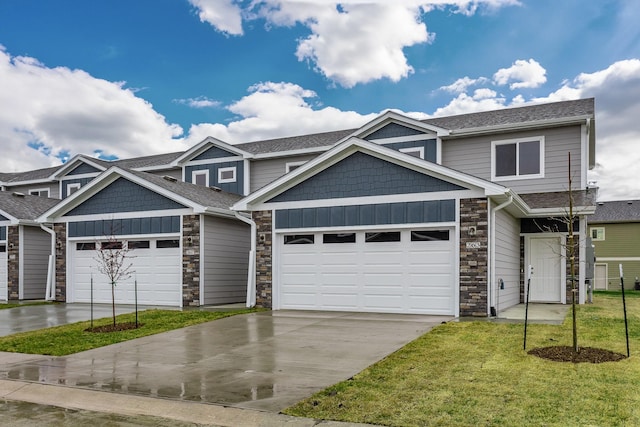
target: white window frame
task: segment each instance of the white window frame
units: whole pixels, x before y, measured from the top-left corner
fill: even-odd
[[[399,149],[399,151],[406,154],[411,155],[410,153],[418,152],[418,156],[413,156],[422,159],[424,159],[424,148],[423,146],[421,147],[411,147],[403,148]]]
[[[492,181],[507,181],[544,178],[544,173],[545,167],[544,163],[545,153],[545,136],[535,136],[533,137],[520,138],[512,139],[491,141],[491,177]],[[519,161],[519,143],[538,142],[540,150],[539,167],[539,173],[535,174],[520,175],[519,170],[520,166]],[[508,145],[511,144],[516,144],[516,174],[508,176],[496,176],[497,163],[496,154],[496,146],[501,145]]]
[[[50,189],[48,188],[41,188],[37,189],[30,189],[29,191],[29,195],[33,195],[43,197],[49,198],[50,196]],[[46,196],[44,196],[41,194],[39,194],[43,192],[46,192]]]
[[[201,170],[196,170],[192,171],[191,181],[192,183],[197,185],[196,182],[196,177],[201,176],[205,176],[205,186],[209,188],[209,170],[205,169]]]
[[[218,168],[218,183],[229,183],[236,182],[237,178],[237,169],[235,166],[233,167]],[[223,179],[222,176],[224,172],[233,172],[233,176],[234,177],[230,178]]]
[[[73,189],[75,190],[74,193],[80,190],[81,186],[81,183],[68,183],[66,186],[66,195],[68,198],[71,194],[72,196],[71,190]]]
[[[592,241],[605,241],[605,227],[590,227],[589,233],[589,237],[590,235]],[[596,231],[598,237],[594,238],[593,235],[593,231]]]
[[[306,161],[295,161],[293,162],[287,162],[285,165],[285,173],[288,173],[296,169],[306,163],[308,162]]]

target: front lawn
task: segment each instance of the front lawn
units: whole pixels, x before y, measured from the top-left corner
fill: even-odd
[[[398,426],[633,426],[640,425],[640,293],[628,292],[627,299],[630,333],[631,358],[620,361],[597,364],[552,362],[529,355],[523,350],[523,325],[486,322],[450,322],[434,329],[377,364],[373,365],[351,379],[335,385],[283,411],[291,415],[315,418]],[[625,332],[620,295],[596,293],[593,304],[578,306],[578,341],[580,346],[602,348],[626,354]],[[528,325],[527,349],[556,345],[572,345],[570,314],[562,325]]]
[[[220,312],[192,310],[183,311],[154,309],[138,312],[139,322],[143,326],[139,328],[107,333],[85,332],[91,326],[88,321],[0,337],[0,351],[47,355],[62,356],[163,332],[169,331],[234,315],[255,312],[257,309],[244,309]],[[117,323],[135,322],[135,313],[130,313],[117,316]],[[111,324],[113,319],[109,317],[94,321],[94,327]]]

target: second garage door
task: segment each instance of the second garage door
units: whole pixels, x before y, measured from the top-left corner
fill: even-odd
[[[182,259],[179,238],[130,240],[125,242],[114,242],[118,244],[126,244],[132,249],[128,254],[132,256],[129,262],[133,264],[131,270],[134,272],[130,278],[116,285],[115,296],[116,303],[125,304],[133,304],[135,300],[135,289],[134,282],[137,281],[138,303],[146,305],[181,306],[181,265]],[[72,284],[73,302],[91,302],[91,284],[93,280],[93,302],[98,303],[111,303],[111,287],[106,277],[98,272],[96,259],[97,253],[96,248],[99,242],[92,241],[88,242],[75,242],[71,244]]]
[[[410,230],[339,232],[320,232],[304,234],[279,234],[279,309],[294,309],[451,315],[455,314],[455,237],[452,229],[427,230],[416,229]]]

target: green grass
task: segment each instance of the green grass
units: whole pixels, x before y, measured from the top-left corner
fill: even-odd
[[[528,355],[523,349],[523,325],[486,322],[451,322],[440,326],[347,381],[339,383],[285,410],[286,414],[315,418],[398,426],[640,426],[640,294],[627,294],[627,306],[630,328],[631,358],[622,361],[597,364],[579,364],[552,362]],[[577,307],[579,346],[602,348],[626,354],[625,332],[620,294],[596,293],[593,304]],[[570,314],[562,325],[528,325],[527,349],[554,345],[572,345]]]
[[[115,332],[104,333],[84,332],[91,325],[88,321],[0,337],[0,351],[59,356],[63,356],[129,340],[198,324],[230,316],[259,311],[255,309],[238,310],[219,312],[191,310],[184,311],[168,310],[147,310],[138,313],[139,323],[143,324],[141,328]],[[130,322],[135,322],[135,313],[120,315],[116,317],[117,323]],[[109,317],[94,321],[94,327],[112,323],[113,319]]]
[[[27,302],[11,303],[12,302],[6,303],[0,303],[0,309],[7,309],[19,307],[38,305],[56,304],[54,303],[56,302],[42,301],[35,301],[31,302]]]

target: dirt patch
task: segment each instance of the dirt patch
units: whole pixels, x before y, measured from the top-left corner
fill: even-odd
[[[598,348],[584,347],[580,347],[578,352],[574,352],[573,347],[569,346],[553,346],[549,347],[534,348],[527,353],[545,359],[560,362],[585,363],[599,363],[620,361],[626,358],[624,355],[607,350]]]
[[[112,324],[94,327],[85,329],[86,332],[102,333],[109,332],[114,332],[123,331],[140,328],[144,325],[141,323],[136,324],[135,322],[126,322],[122,323],[118,323],[115,325]]]

